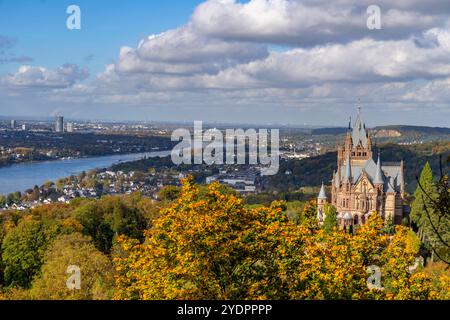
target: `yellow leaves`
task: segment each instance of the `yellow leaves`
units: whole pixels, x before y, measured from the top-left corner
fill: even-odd
[[[115,299],[401,299],[430,298],[434,296],[430,289],[429,278],[420,272],[409,273],[408,268],[414,260],[417,249],[415,240],[406,229],[399,228],[392,240],[383,232],[384,223],[378,214],[371,214],[367,224],[354,235],[335,230],[330,233],[324,232],[312,218],[299,225],[289,220],[285,213],[286,205],[282,202],[275,202],[269,207],[246,208],[238,196],[224,192],[220,185],[215,183],[200,191],[191,178],[184,181],[181,196],[168,207],[161,210],[152,227],[146,234],[147,238],[143,245],[121,237],[117,239],[121,254],[114,258],[117,274]],[[383,291],[372,291],[367,288],[367,267],[375,263],[383,268]],[[315,203],[311,202],[307,211],[311,211]]]

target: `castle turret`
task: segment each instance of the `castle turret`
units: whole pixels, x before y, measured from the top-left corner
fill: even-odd
[[[322,183],[321,189],[318,196],[317,200],[317,204],[318,210],[317,217],[320,223],[324,223],[323,222],[325,219],[326,214],[325,211],[325,205],[327,202],[327,198],[324,184]]]

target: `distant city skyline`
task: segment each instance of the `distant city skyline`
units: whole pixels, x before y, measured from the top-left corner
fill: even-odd
[[[255,0],[241,1],[229,0],[113,1],[99,0],[59,1],[3,0],[0,4],[0,117],[39,117],[54,118],[60,114],[69,119],[93,119],[107,121],[187,122],[268,124],[302,126],[346,126],[349,114],[355,114],[359,99],[369,126],[396,125],[450,126],[450,4],[448,0],[415,1],[379,0],[381,30],[371,30],[366,26],[370,15],[366,10],[374,2],[367,0]],[[81,9],[81,30],[69,30],[66,25],[68,6],[74,4]]]

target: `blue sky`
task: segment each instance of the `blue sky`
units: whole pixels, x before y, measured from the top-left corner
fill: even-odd
[[[118,50],[122,45],[136,46],[140,39],[150,34],[159,33],[186,23],[193,10],[201,1],[191,0],[151,1],[141,0],[78,0],[74,1],[58,0],[0,0],[0,33],[18,39],[14,51],[32,57],[34,65],[42,65],[50,68],[54,68],[68,62],[89,66],[92,73],[100,72],[107,63],[111,63],[117,58]],[[82,19],[82,30],[67,30],[66,25],[66,8],[73,3],[81,7]],[[0,65],[0,71],[6,71],[10,72],[16,69],[16,64]]]
[[[79,119],[232,122],[307,125],[345,125],[360,99],[369,125],[404,124],[439,126],[450,126],[450,2],[446,0],[428,0],[425,6],[422,1],[378,0],[380,28],[369,28],[367,24],[373,18],[367,11],[373,0],[202,0],[171,0],[165,1],[145,0],[0,0],[0,116],[52,116],[63,113],[67,118]],[[67,7],[73,3],[81,8],[81,30],[66,29]]]

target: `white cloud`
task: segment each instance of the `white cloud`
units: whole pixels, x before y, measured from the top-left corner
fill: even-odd
[[[88,73],[86,69],[81,69],[77,66],[73,64],[66,64],[54,70],[41,67],[35,67],[26,65],[22,66],[13,74],[9,74],[2,79],[3,84],[10,87],[23,88],[65,88],[74,85],[75,83],[88,77]]]
[[[105,84],[115,85],[115,88],[121,87],[129,91],[146,91],[202,89],[227,89],[243,90],[251,88],[299,88],[339,82],[354,85],[358,83],[379,83],[441,78],[450,76],[450,32],[439,29],[431,29],[424,34],[424,40],[431,37],[436,38],[434,47],[417,46],[415,39],[386,41],[369,39],[358,40],[347,44],[333,44],[306,49],[299,48],[281,52],[271,52],[267,57],[248,62],[220,68],[217,72],[184,70],[180,69],[183,65],[159,65],[160,71],[154,64],[151,69],[143,68],[141,59],[136,61],[137,66],[131,70],[110,65],[98,78]],[[121,58],[129,52],[135,52],[131,49],[121,49]],[[177,68],[178,72],[169,73]],[[197,65],[186,64],[191,67]]]
[[[244,3],[240,3],[233,0],[209,0],[198,6],[192,17],[193,26],[201,33],[223,39],[241,40],[258,42],[306,46],[311,46],[319,44],[342,42],[369,37],[380,39],[398,39],[443,24],[448,21],[448,14],[450,6],[446,0],[433,0],[428,4],[428,8],[440,8],[440,11],[429,13],[425,6],[421,5],[418,1],[401,1],[383,0],[374,2],[366,0],[316,1],[274,0],[254,0]],[[378,4],[382,10],[382,18],[383,30],[377,31],[369,31],[366,26],[368,5]]]
[[[125,47],[121,48],[118,62],[116,68],[117,72],[134,72],[138,73],[143,72],[163,74],[180,74],[207,73],[215,73],[222,69],[238,64],[262,58],[268,55],[266,47],[261,45],[231,41],[225,41],[200,35],[193,30],[190,25],[172,30],[156,35],[152,35],[141,41],[136,49]]]

